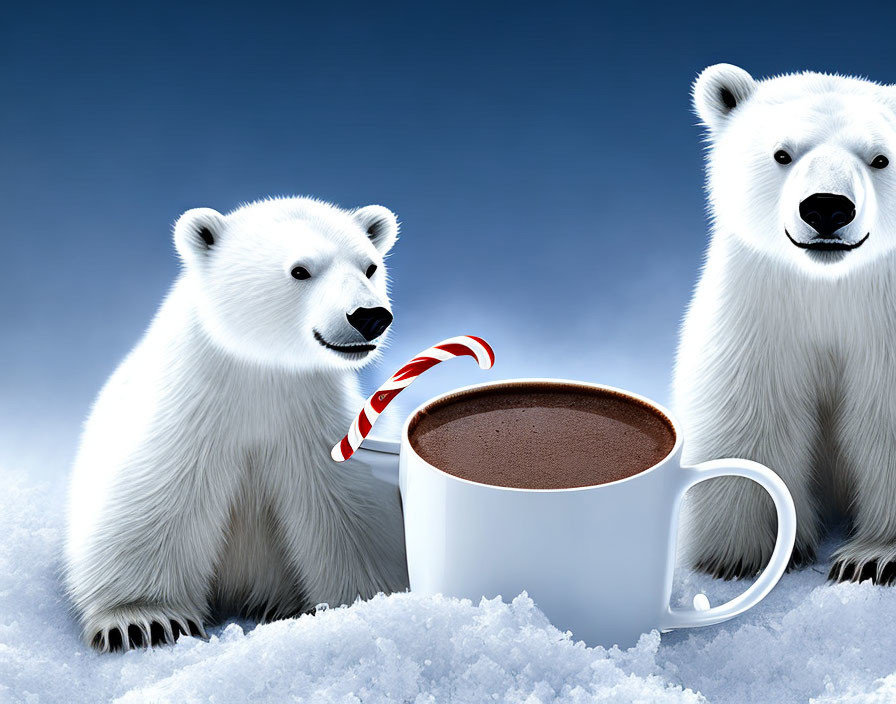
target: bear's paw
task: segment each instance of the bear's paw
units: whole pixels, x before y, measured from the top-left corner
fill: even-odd
[[[871,541],[854,539],[847,542],[835,552],[828,579],[839,582],[862,582],[870,579],[874,584],[889,585],[896,583],[896,541]]]
[[[125,605],[91,618],[84,628],[85,638],[95,650],[105,653],[174,643],[182,636],[208,637],[203,625],[202,618],[196,614],[189,614],[162,607],[150,607],[143,605]]]

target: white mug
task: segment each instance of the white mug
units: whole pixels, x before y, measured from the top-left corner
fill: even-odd
[[[796,517],[793,501],[783,481],[771,470],[753,461],[726,458],[689,466],[681,464],[682,431],[667,410],[644,397],[608,386],[556,379],[521,379],[472,385],[432,398],[412,412],[403,426],[400,443],[399,486],[402,500],[410,588],[414,592],[478,599],[500,595],[508,600],[525,590],[557,628],[570,631],[589,645],[631,647],[643,632],[716,624],[741,614],[765,597],[785,572],[795,540]],[[675,433],[675,447],[658,464],[628,478],[594,486],[547,490],[502,487],[478,483],[454,476],[420,458],[410,442],[409,433],[417,416],[433,404],[489,388],[534,385],[578,386],[585,390],[605,390],[647,405],[670,421]],[[777,541],[767,567],[743,594],[720,606],[703,610],[671,608],[670,601],[680,507],[685,491],[701,481],[720,476],[744,476],[762,485],[774,500],[778,519]],[[388,442],[365,442],[365,460],[380,477],[388,480],[395,463]]]

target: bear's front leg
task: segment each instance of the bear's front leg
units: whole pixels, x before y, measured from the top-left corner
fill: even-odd
[[[700,416],[692,410],[686,413],[684,459],[689,464],[717,458],[736,457],[757,461],[775,471],[786,483],[795,503],[798,523],[796,544],[790,566],[797,567],[813,561],[818,540],[817,509],[811,493],[811,466],[815,428],[805,421],[806,415],[794,416],[798,409],[788,408],[788,398],[773,397],[764,402],[764,411],[756,412],[750,402],[731,398],[714,406],[702,405]],[[733,477],[708,480],[692,488],[687,495],[683,535],[687,560],[693,567],[725,579],[755,576],[767,563],[776,542],[777,520],[773,502],[763,488],[747,479]]]
[[[334,606],[353,603],[357,598],[367,599],[381,592],[388,593],[405,590],[408,586],[402,514],[397,488],[374,478],[358,458],[339,465],[331,461],[328,446],[322,448],[309,466],[292,468],[283,475],[293,474],[296,479],[273,487],[274,506],[284,538],[288,558],[299,579],[307,607],[324,602]]]
[[[172,642],[181,634],[205,635],[203,622],[209,610],[207,602],[215,561],[224,537],[233,488],[229,473],[211,457],[177,452],[168,461],[146,448],[141,460],[105,473],[82,463],[92,459],[90,452],[80,460],[73,477],[66,576],[69,590],[80,619],[84,641],[102,652]],[[113,477],[106,488],[101,486],[102,477]]]
[[[849,488],[850,517],[853,528],[850,538],[835,552],[829,578],[838,581],[862,581],[870,578],[874,583],[889,584],[896,582],[896,431],[896,396],[892,393],[896,385],[896,374],[887,352],[888,344],[882,341],[879,345],[867,344],[861,356],[854,355],[846,361],[844,397],[837,420],[837,437],[843,459],[836,467],[838,484]]]
[[[728,457],[746,458],[768,466],[784,480],[793,497],[797,515],[797,537],[791,567],[813,561],[819,535],[818,511],[813,493],[813,450],[819,434],[810,363],[791,364],[794,354],[785,338],[762,335],[762,319],[754,315],[737,316],[740,325],[753,324],[749,329],[732,329],[729,322],[711,319],[741,302],[737,299],[717,309],[699,300],[700,292],[685,324],[674,378],[673,405],[684,430],[683,460],[689,464]],[[689,490],[685,504],[683,538],[685,560],[693,567],[722,578],[751,577],[766,565],[776,541],[777,520],[772,500],[760,486],[748,480],[734,477],[708,480]]]
[[[777,519],[773,503],[765,490],[748,480],[733,477],[710,480],[691,489],[687,498],[684,537],[686,559],[688,564],[717,578],[730,579],[755,576],[767,563],[776,543]],[[814,561],[816,543],[813,535],[802,539],[795,547],[787,569],[799,568]],[[726,453],[742,456],[748,453]],[[760,462],[769,466],[775,466],[770,462]]]

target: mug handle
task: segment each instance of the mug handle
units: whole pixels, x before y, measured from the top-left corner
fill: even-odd
[[[759,463],[742,459],[720,459],[689,466],[681,466],[682,480],[676,503],[678,508],[686,491],[693,486],[708,479],[725,476],[738,476],[750,479],[758,483],[769,493],[775,504],[778,522],[776,544],[766,567],[751,586],[737,597],[721,605],[703,610],[677,609],[667,606],[667,611],[662,628],[667,629],[713,625],[733,618],[753,607],[767,595],[785,572],[795,542],[796,530],[796,513],[792,498],[784,482],[772,471]]]

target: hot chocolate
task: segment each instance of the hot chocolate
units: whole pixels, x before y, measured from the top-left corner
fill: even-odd
[[[412,447],[428,463],[448,473],[477,483],[529,489],[559,489],[603,484],[635,475],[657,464],[671,452],[675,442],[675,434],[671,424],[661,413],[647,405],[622,394],[561,383],[531,383],[491,387],[449,397],[428,408],[411,422],[409,434]]]

